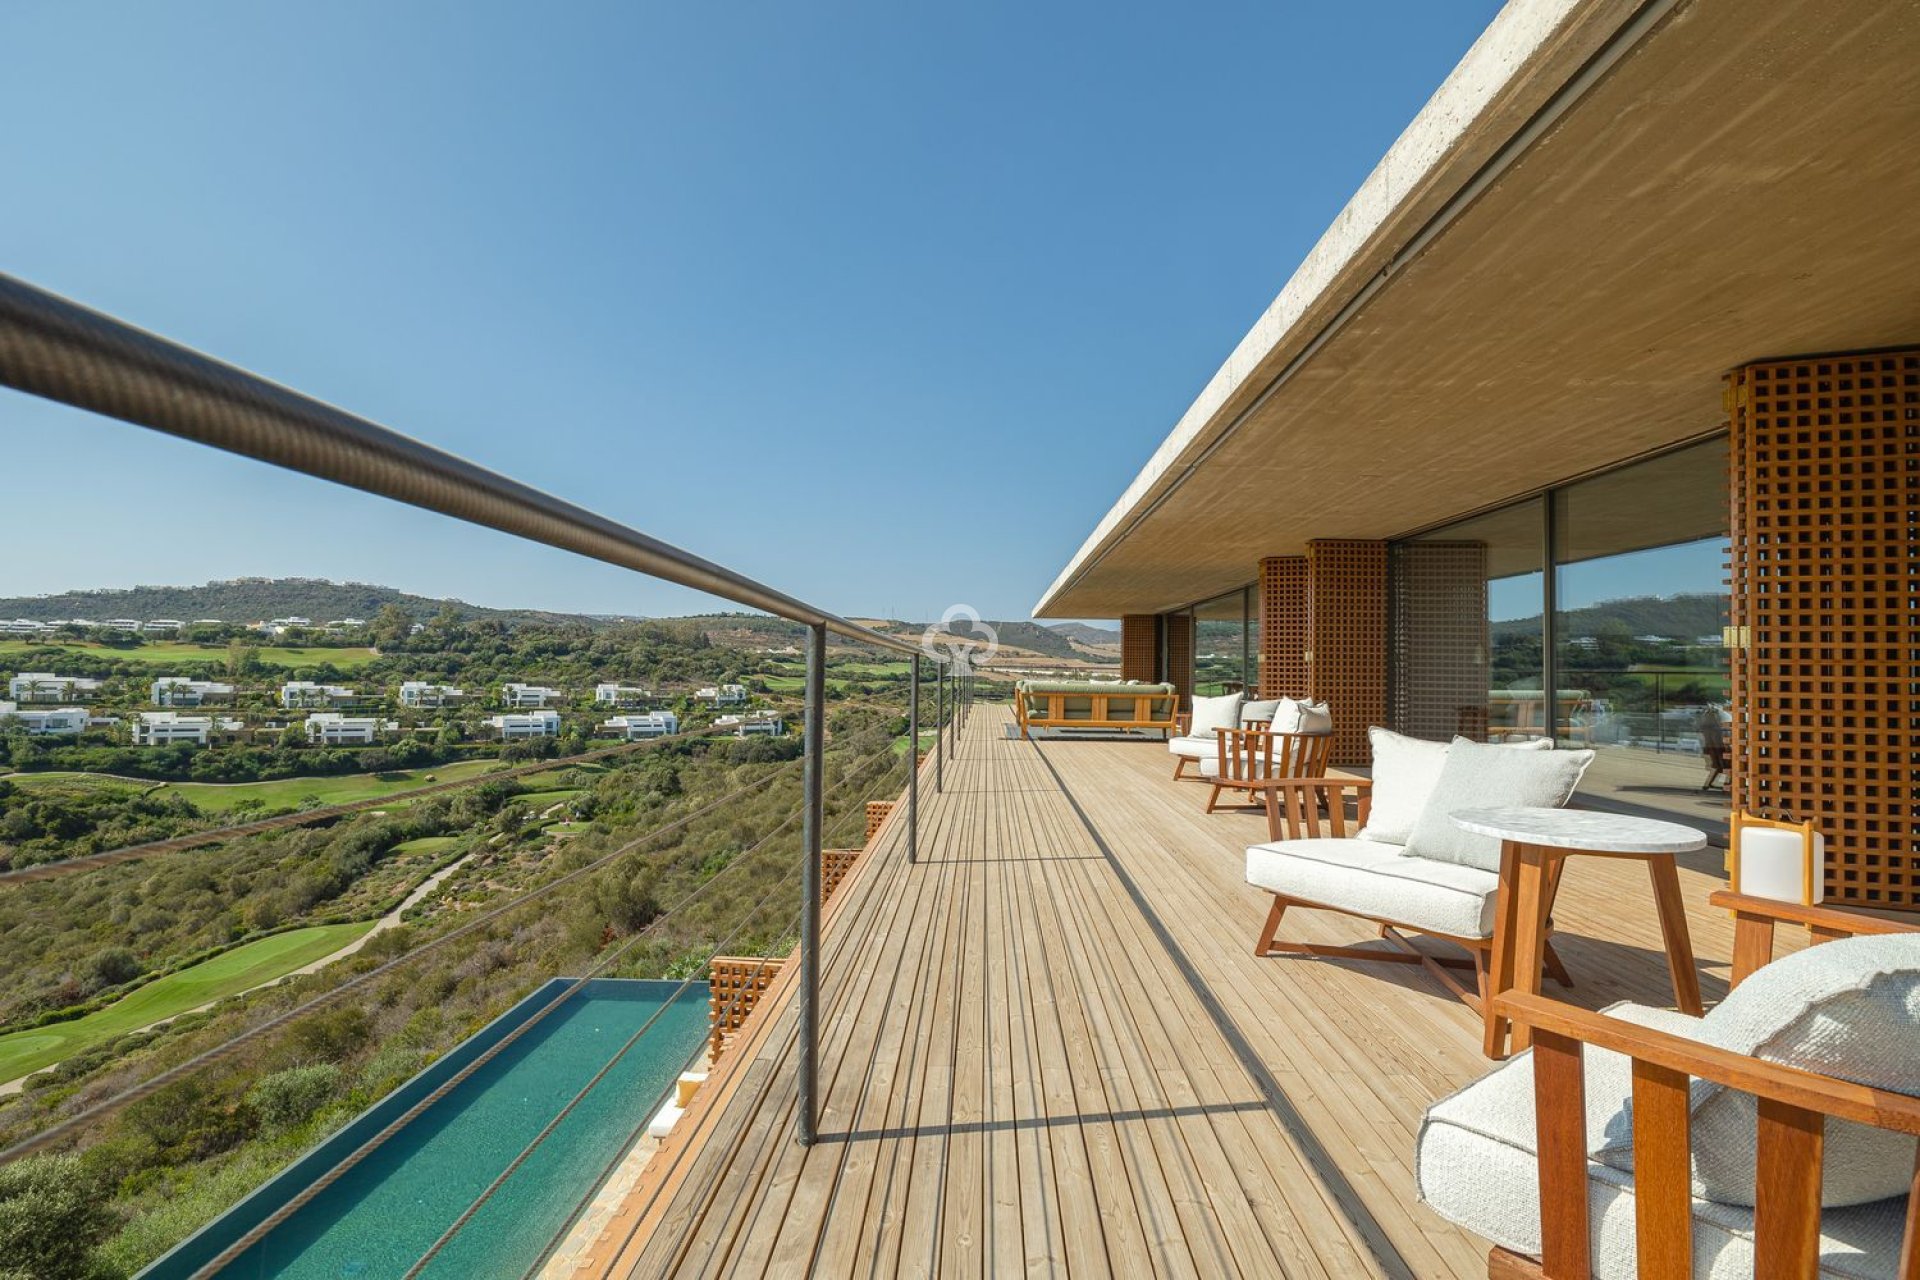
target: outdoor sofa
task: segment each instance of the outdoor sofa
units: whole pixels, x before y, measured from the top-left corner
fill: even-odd
[[[1022,737],[1030,738],[1032,728],[1120,731],[1159,731],[1171,736],[1175,730],[1179,696],[1173,684],[1159,684],[1053,680],[1023,680],[1016,683],[1015,710]]]

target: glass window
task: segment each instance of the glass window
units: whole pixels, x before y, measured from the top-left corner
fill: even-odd
[[[1466,520],[1394,545],[1392,549],[1392,713],[1401,733],[1444,741],[1457,734],[1477,740],[1503,741],[1545,736],[1550,732],[1543,691],[1543,600],[1546,531],[1544,501],[1535,499]]]
[[[1196,632],[1194,668],[1194,693],[1198,696],[1212,696],[1239,691],[1248,685],[1250,674],[1248,667],[1247,592],[1237,590],[1193,607]]]
[[[1728,667],[1721,631],[1729,605],[1725,580],[1727,556],[1726,444],[1716,440],[1570,486],[1555,496],[1556,659],[1563,696],[1555,732],[1562,744],[1595,748],[1597,757],[1582,782],[1581,795],[1613,807],[1642,808],[1691,818],[1724,819]]]

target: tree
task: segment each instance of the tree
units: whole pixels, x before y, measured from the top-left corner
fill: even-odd
[[[104,1196],[77,1156],[45,1155],[26,1158],[0,1168],[0,1266],[7,1269],[0,1274],[30,1276],[37,1280],[78,1280],[98,1274],[90,1261],[93,1250],[115,1223]]]
[[[369,634],[375,646],[384,650],[400,648],[407,641],[411,634],[413,619],[401,606],[389,602],[381,607],[368,627]]]

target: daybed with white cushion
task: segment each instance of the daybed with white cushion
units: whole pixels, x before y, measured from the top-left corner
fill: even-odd
[[[1920,932],[1828,942],[1763,967],[1702,1018],[1624,1003],[1597,1013],[1517,992],[1500,997],[1501,1010],[1534,1027],[1534,1047],[1428,1110],[1417,1139],[1416,1174],[1420,1198],[1440,1215],[1495,1243],[1490,1277],[1578,1277],[1834,1277],[1846,1280],[1911,1280],[1920,1274],[1920,1244],[1915,1231],[1920,1092]]]
[[[1460,830],[1448,820],[1452,813],[1490,803],[1557,808],[1567,802],[1594,753],[1587,751],[1553,751],[1546,740],[1495,746],[1456,738],[1451,745],[1414,739],[1372,728],[1373,778],[1304,778],[1270,783],[1265,791],[1270,841],[1247,849],[1246,881],[1273,895],[1272,907],[1254,949],[1256,956],[1279,951],[1352,959],[1421,963],[1486,1019],[1488,1053],[1500,1052],[1486,993],[1500,883],[1500,842]],[[1290,906],[1327,910],[1372,920],[1396,950],[1281,941],[1276,936]],[[1470,961],[1441,960],[1414,947],[1403,932],[1444,939],[1468,950]],[[1544,968],[1563,986],[1571,981],[1548,941]],[[1447,970],[1470,965],[1477,981],[1470,990]],[[1356,797],[1357,821],[1347,819],[1347,795]]]

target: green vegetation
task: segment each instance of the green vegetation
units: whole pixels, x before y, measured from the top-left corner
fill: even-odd
[[[228,784],[174,783],[160,788],[160,792],[180,795],[191,802],[196,809],[209,814],[225,814],[247,806],[269,811],[315,805],[330,806],[402,793],[438,782],[448,782],[474,777],[503,767],[497,760],[483,759],[464,761],[432,768],[330,777],[300,777],[271,782]]]
[[[148,641],[129,647],[70,641],[48,644],[15,639],[0,641],[0,662],[10,663],[28,660],[30,669],[39,670],[39,664],[56,665],[90,657],[109,658],[118,661],[173,667],[183,663],[203,663],[226,664],[229,650],[227,644],[207,645],[169,641]],[[249,649],[254,660],[260,667],[290,670],[328,665],[344,670],[358,670],[376,661],[379,655],[368,647],[296,647],[263,645]]]
[[[154,980],[107,1007],[73,1020],[0,1035],[0,1081],[15,1079],[126,1033],[273,980],[335,952],[372,928],[370,921],[292,930],[237,947],[206,961]]]

